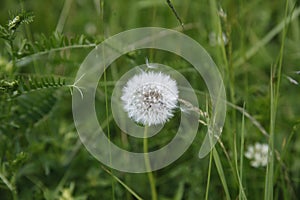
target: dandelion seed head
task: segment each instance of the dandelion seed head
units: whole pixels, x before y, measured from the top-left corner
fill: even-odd
[[[126,84],[123,88],[121,99],[123,103],[124,110],[128,113],[128,116],[136,122],[145,125],[155,125],[162,124],[169,120],[173,115],[173,110],[177,107],[178,95],[178,90],[176,82],[171,77],[160,72],[154,72],[151,71],[147,72],[143,72],[132,77]]]

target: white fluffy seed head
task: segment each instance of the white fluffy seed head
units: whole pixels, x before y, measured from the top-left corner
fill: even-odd
[[[151,72],[143,72],[140,74],[134,76],[127,82],[122,91],[123,93],[121,97],[123,104],[124,109],[128,114],[128,116],[136,122],[141,123],[148,126],[162,124],[169,120],[173,115],[173,110],[177,107],[178,95],[178,90],[177,86],[176,81],[172,79],[169,75],[164,74],[160,72]]]

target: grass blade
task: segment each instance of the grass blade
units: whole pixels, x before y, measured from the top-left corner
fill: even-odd
[[[109,171],[109,170],[102,166],[102,167],[104,170],[105,171],[110,175],[119,183],[129,192],[137,199],[139,200],[143,200],[143,198],[142,198],[137,194],[127,185],[121,180]]]
[[[222,165],[217,151],[214,147],[213,152],[213,156],[218,173],[224,189],[226,197],[227,200],[230,200],[231,199],[230,194],[228,189],[226,180]]]

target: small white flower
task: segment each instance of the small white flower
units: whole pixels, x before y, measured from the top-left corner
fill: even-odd
[[[127,82],[122,91],[123,93],[121,99],[123,103],[124,109],[128,114],[128,116],[138,123],[142,123],[144,125],[155,125],[164,123],[170,119],[173,115],[173,109],[177,108],[178,94],[178,90],[176,81],[172,79],[169,75],[166,75],[160,72],[154,72],[151,71],[147,72],[143,72],[134,76]]]
[[[255,145],[250,145],[245,153],[245,157],[252,161],[250,162],[251,166],[256,167],[256,168],[261,166],[263,167],[267,165],[268,161],[268,152],[269,148],[268,144],[265,144],[255,143]]]

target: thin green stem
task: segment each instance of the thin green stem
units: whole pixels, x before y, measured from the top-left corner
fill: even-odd
[[[143,200],[139,195],[124,182],[116,176],[115,175],[110,172],[112,171],[110,171],[103,166],[101,167],[110,175],[119,183],[133,196],[138,200]]]
[[[247,199],[243,188],[241,174],[242,176],[242,170],[243,170],[241,166],[240,167],[240,172],[239,170],[238,161],[237,144],[238,138],[236,134],[234,134],[234,138],[233,142],[234,146],[233,145],[234,151],[234,168],[232,168],[236,170],[236,177],[238,182],[239,188],[239,199]],[[243,154],[243,148],[242,146],[244,142],[244,137],[243,133],[242,134],[241,137],[241,148],[240,159],[240,163],[242,166]],[[244,116],[243,114],[242,122],[243,124],[244,123]],[[242,123],[242,132],[243,132],[243,125]],[[235,114],[234,117],[235,119]]]
[[[270,101],[271,106],[270,115],[270,133],[269,142],[268,163],[266,173],[265,185],[264,198],[266,200],[272,200],[274,197],[273,191],[274,191],[273,187],[274,183],[274,158],[275,154],[274,145],[275,130],[276,122],[276,118],[278,103],[279,95],[280,81],[282,69],[283,58],[283,54],[287,29],[288,17],[288,1],[286,1],[284,24],[283,32],[281,40],[281,48],[280,48],[278,64],[278,68],[275,67],[277,66],[271,68],[270,87],[271,98]],[[273,83],[275,75],[278,79],[276,85],[274,82]]]
[[[106,117],[108,120],[109,115],[108,104],[108,99],[107,86],[108,85],[104,84],[105,95],[105,99],[106,113]],[[107,132],[109,141],[111,141],[110,128],[109,124],[107,127]],[[113,199],[115,199],[114,194],[115,194],[114,187],[114,179],[112,179],[112,193]],[[109,149],[110,163],[112,163],[111,150],[111,145],[109,145]],[[106,83],[106,70],[104,70],[104,83]]]
[[[210,153],[209,166],[208,171],[207,182],[206,189],[205,200],[208,200],[209,189],[210,183],[211,170],[212,164],[212,150]]]
[[[240,171],[239,169],[240,182],[241,184],[239,188],[239,199],[243,199],[242,196],[242,194],[245,195],[244,192],[242,185],[243,181],[243,166],[244,150],[244,140],[245,124],[245,116],[243,112],[242,119],[242,124],[241,133],[240,154]],[[244,110],[245,108],[245,102],[243,108]]]
[[[180,17],[175,8],[170,0],[166,0],[168,5],[172,11],[179,23],[182,27],[183,31],[184,29],[184,24]]]
[[[224,172],[220,159],[220,158],[216,149],[217,148],[213,148],[212,150],[213,156],[217,170],[223,187],[225,194],[227,200],[231,200],[230,194],[229,191],[227,184],[226,178]]]
[[[68,14],[70,10],[73,0],[65,0],[63,8],[60,14],[59,20],[57,24],[56,29],[55,31],[59,33],[61,33],[62,32],[67,19]]]
[[[270,86],[271,98],[270,102],[271,106],[270,115],[270,129],[269,146],[268,159],[268,163],[266,171],[266,177],[265,184],[264,199],[266,200],[273,199],[273,184],[274,164],[274,153],[273,149],[274,145],[274,137],[275,117],[275,111],[276,107],[275,105],[274,90],[274,86],[272,82],[273,70],[271,70]]]
[[[109,106],[108,95],[107,82],[107,78],[106,69],[105,67],[103,75],[104,79],[104,87],[105,99],[106,115],[107,120],[109,117]],[[112,199],[114,200],[115,198],[115,181],[112,177],[111,183],[112,189]],[[109,153],[110,165],[112,162],[111,147],[111,143],[109,143]],[[111,141],[110,128],[109,124],[108,126],[107,124],[107,132],[109,141]],[[101,11],[103,8],[103,2],[99,4],[101,5]],[[101,18],[101,20],[104,20],[104,18]],[[113,174],[113,171],[111,171],[111,174]],[[105,59],[104,56],[103,59]]]
[[[9,44],[8,42],[10,48],[11,54],[11,60],[13,68],[12,69],[14,70],[11,70],[11,76],[15,71],[16,69],[15,68],[16,64],[16,60],[15,51],[13,39],[9,40]]]
[[[144,131],[143,147],[144,153],[144,157],[146,169],[148,172],[147,171],[148,178],[150,185],[152,200],[157,200],[157,193],[155,185],[155,180],[152,171],[149,158],[148,149],[148,136],[147,138],[148,130],[148,126],[145,126]]]
[[[53,53],[54,52],[62,51],[66,50],[75,49],[88,48],[92,48],[96,47],[97,44],[93,43],[91,44],[78,44],[61,47],[55,48],[51,48],[53,49],[43,51],[27,56],[24,57],[17,60],[16,61],[16,66],[18,67],[27,66],[25,65],[44,55]]]

